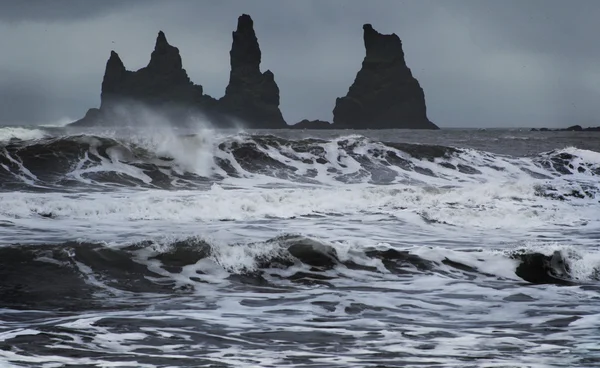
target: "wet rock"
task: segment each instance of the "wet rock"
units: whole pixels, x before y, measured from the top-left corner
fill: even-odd
[[[305,264],[324,269],[330,269],[336,266],[339,262],[335,249],[329,246],[309,239],[298,239],[288,247],[288,251],[291,255],[300,260]]]
[[[306,119],[303,120],[295,124],[290,126],[290,128],[297,129],[317,130],[318,129],[334,129],[334,128],[331,123],[327,122],[328,121],[316,120],[312,120],[310,121]]]
[[[556,251],[551,257],[540,253],[519,253],[513,254],[513,258],[520,260],[520,263],[516,270],[516,274],[524,280],[534,284],[544,284],[571,285],[576,282],[571,281],[569,275],[570,267],[560,252]]]

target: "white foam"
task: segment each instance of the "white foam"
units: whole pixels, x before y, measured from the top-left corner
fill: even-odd
[[[510,259],[504,254],[498,252],[482,251],[478,252],[474,251],[467,252],[444,248],[422,247],[411,248],[411,253],[435,262],[443,269],[451,272],[451,268],[443,265],[442,261],[448,259],[473,268],[482,273],[493,274],[508,279],[518,280],[515,271],[519,263],[517,260]]]
[[[40,331],[31,329],[16,329],[18,330],[13,330],[4,332],[0,332],[0,341],[4,342],[4,341],[12,339],[18,336],[29,335],[36,335],[41,333]]]
[[[37,213],[51,213],[59,220],[75,219],[119,221],[154,220],[185,221],[245,220],[271,218],[288,218],[305,215],[334,213],[340,214],[381,213],[411,220],[413,214],[421,214],[430,219],[454,225],[488,228],[533,228],[550,224],[577,224],[583,220],[593,221],[594,217],[582,218],[585,212],[566,204],[534,196],[533,190],[525,185],[483,185],[472,187],[438,190],[401,185],[377,187],[359,185],[336,188],[254,189],[238,189],[226,190],[214,183],[210,191],[174,191],[169,192],[158,190],[136,191],[124,191],[108,193],[83,193],[76,196],[58,193],[37,194],[33,193],[0,193],[0,214],[7,219],[22,218],[37,218]],[[122,170],[147,181],[143,174]],[[80,173],[93,171],[93,169],[75,171]],[[117,163],[113,163],[115,170],[120,170]],[[520,197],[518,202],[513,197]]]
[[[341,184],[335,176],[357,173],[364,168],[335,142],[322,145],[329,164],[307,163],[301,160],[316,158],[310,152],[297,153],[298,160],[287,157],[291,148],[258,147],[263,153],[304,173],[315,168],[317,184],[301,185],[244,170],[229,152],[214,149],[227,138],[206,134],[201,137],[153,136],[146,141],[138,136],[137,146],[175,158],[174,168],[206,175],[214,157],[227,158],[243,178],[230,178],[205,190],[128,190],[76,193],[0,193],[0,223],[9,223],[0,234],[0,245],[29,242],[52,243],[75,239],[104,241],[115,247],[145,239],[155,243],[135,251],[134,259],[159,275],[148,281],[192,289],[191,293],[157,296],[133,294],[133,310],[127,308],[62,314],[35,322],[45,325],[42,352],[0,349],[0,363],[47,366],[78,365],[153,367],[134,361],[159,357],[165,364],[196,364],[197,356],[217,363],[244,366],[316,365],[362,367],[384,358],[387,365],[462,366],[474,356],[486,356],[485,366],[574,366],[575,359],[593,355],[599,318],[595,309],[598,292],[580,287],[530,286],[515,276],[516,261],[507,256],[514,248],[551,255],[555,249],[565,253],[577,280],[591,280],[600,261],[595,234],[600,230],[597,201],[556,201],[535,195],[535,184],[560,182],[564,179],[533,180],[521,168],[543,171],[531,161],[466,149],[456,157],[418,160],[399,150],[396,155],[440,175],[436,178],[395,168],[402,178],[421,184],[370,185],[366,176],[354,184]],[[340,260],[371,268],[360,269],[343,265],[318,272],[299,262],[285,269],[259,270],[259,261],[282,254],[287,242],[266,241],[284,233],[302,234],[335,250]],[[174,241],[196,235],[211,245],[209,256],[176,272],[167,271],[154,256],[169,251]],[[407,262],[407,274],[390,272],[380,259],[366,257],[364,249],[397,249],[436,263],[434,269],[418,270]],[[127,162],[137,155],[119,147],[108,150],[97,170],[117,171],[147,181],[147,175]],[[75,265],[89,283],[117,297],[124,296],[112,285],[108,288],[92,268],[80,262]],[[230,275],[258,271],[267,283],[281,289],[271,292],[267,286],[241,285]],[[5,323],[3,313],[0,336],[8,346],[18,334],[35,334],[37,330]],[[366,157],[368,150],[384,146],[356,137],[344,137],[357,144],[353,151]],[[441,161],[472,166],[483,174],[466,174],[438,165]],[[299,282],[295,277],[317,272],[325,278],[325,285]],[[547,328],[551,321],[565,318],[566,314],[583,317],[562,328]],[[460,271],[441,262],[447,258],[475,269],[479,272]],[[51,349],[81,351],[81,357],[51,355]],[[592,153],[578,152],[586,164],[597,162]],[[149,298],[148,307],[138,308],[138,297]],[[81,177],[90,168],[81,166],[73,171]],[[295,188],[269,185],[287,183]],[[249,138],[241,135],[237,140],[247,142]]]
[[[42,130],[33,128],[11,127],[0,127],[0,142],[7,141],[13,139],[27,140],[31,140],[42,139],[48,135]]]
[[[4,157],[19,169],[17,173],[9,169],[8,165],[2,164],[0,165],[5,171],[12,173],[12,175],[26,183],[32,186],[36,186],[37,177],[28,169],[24,166],[22,162],[14,158],[5,150],[3,150]]]
[[[107,147],[106,152],[109,157],[107,158],[99,154],[98,149],[100,145],[100,141],[94,137],[84,136],[78,139],[90,145],[89,152],[85,153],[83,158],[78,162],[73,170],[66,175],[83,183],[92,183],[93,181],[85,177],[88,173],[113,172],[132,177],[137,179],[147,184],[151,183],[152,179],[145,174],[143,170],[129,164],[121,162],[123,152],[114,147]],[[100,159],[101,163],[96,165],[90,165],[91,160],[89,156],[91,154]]]
[[[39,125],[39,126],[46,127],[64,127],[71,123],[75,121],[75,120],[68,117],[64,117],[58,119],[54,121],[47,122],[40,124]]]
[[[564,149],[558,151],[558,153],[565,153],[573,155],[577,157],[581,162],[594,165],[600,165],[600,152],[591,151],[570,146]]]
[[[131,142],[146,149],[156,156],[165,156],[174,159],[181,173],[186,172],[191,172],[202,176],[209,177],[215,173],[215,169],[214,158],[217,153],[217,146],[219,142],[219,137],[212,129],[199,129],[190,134],[184,136],[172,129],[158,129],[149,131],[147,130],[142,134],[136,134],[129,138],[129,142]]]

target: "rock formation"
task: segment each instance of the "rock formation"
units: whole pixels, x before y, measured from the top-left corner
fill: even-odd
[[[294,129],[306,129],[310,130],[323,129],[334,129],[334,127],[329,122],[321,120],[313,120],[309,121],[308,119],[305,119],[291,126],[290,127]]]
[[[160,31],[157,37],[154,50],[147,66],[135,72],[126,70],[125,66],[116,52],[112,51],[106,67],[102,85],[100,109],[90,109],[84,118],[74,123],[75,126],[138,124],[146,117],[135,109],[144,106],[161,112],[168,119],[172,119],[180,123],[195,112],[210,113],[216,102],[212,97],[203,94],[202,86],[192,84],[184,68],[178,48],[169,44],[164,33]]]
[[[104,79],[102,84],[101,109],[128,99],[156,106],[169,103],[188,104],[201,101],[204,97],[202,87],[192,83],[183,67],[178,48],[169,44],[164,33],[160,31],[157,37],[155,47],[151,55],[149,64],[136,72],[130,72],[126,70],[117,53],[113,51],[107,63]]]
[[[244,14],[238,18],[237,30],[233,32],[233,41],[230,53],[230,62],[231,66],[230,79],[225,94],[219,101],[220,111],[241,119],[246,127],[253,128],[287,128],[279,107],[280,100],[279,89],[275,81],[273,73],[269,70],[263,73],[260,72],[261,52],[253,26],[253,21],[249,15]]]
[[[345,97],[338,98],[333,112],[334,116],[334,127],[339,128],[368,129],[391,129],[398,128],[421,129],[439,129],[436,125],[429,121],[426,114],[426,106],[423,90],[405,63],[401,40],[396,34],[386,35],[380,34],[369,24],[363,25],[366,55],[362,63],[362,67]]]
[[[250,16],[242,15],[238,21],[238,28],[233,34],[233,43],[231,53],[231,71],[230,82],[224,97],[217,100],[203,93],[202,86],[193,84],[182,65],[182,61],[178,48],[169,44],[164,33],[160,31],[157,37],[155,47],[147,66],[135,72],[127,70],[117,53],[112,51],[106,66],[102,87],[100,109],[90,109],[83,118],[71,125],[78,126],[136,124],[143,123],[144,117],[137,108],[150,108],[159,112],[167,118],[178,124],[185,124],[187,119],[197,114],[204,114],[216,127],[230,127],[238,124],[250,128],[286,128],[287,126],[279,109],[279,90],[272,72],[261,73],[259,67],[261,59],[261,54]]]
[[[551,131],[560,131],[565,132],[563,131],[576,132],[600,132],[600,126],[594,127],[589,127],[583,128],[583,127],[579,125],[575,125],[567,128],[551,129],[547,128],[543,128],[537,129],[538,128],[533,128],[529,131],[540,131],[544,132]]]
[[[290,127],[285,122],[279,107],[280,101],[279,89],[271,71],[260,72],[261,52],[251,16],[244,14],[239,17],[230,52],[230,79],[224,96],[218,100],[203,93],[203,87],[192,82],[183,66],[178,48],[169,44],[164,33],[160,30],[148,66],[136,71],[128,71],[117,53],[112,51],[107,63],[102,85],[100,108],[90,109],[83,118],[71,124],[76,126],[115,125],[143,125],[148,115],[144,113],[149,107],[154,113],[162,115],[173,124],[186,125],[189,120],[200,114],[204,116],[217,128],[230,127],[239,125],[249,128],[273,129]],[[336,100],[333,124],[319,120],[310,121],[304,120],[294,126],[295,129],[391,129],[396,128],[437,129],[436,125],[428,121],[423,90],[406,65],[401,41],[397,35],[381,35],[367,23],[363,28],[366,53],[362,66],[346,96]]]

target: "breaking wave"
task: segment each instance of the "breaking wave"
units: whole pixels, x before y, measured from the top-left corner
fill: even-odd
[[[302,286],[327,286],[341,278],[357,277],[357,273],[379,277],[387,275],[402,278],[435,273],[447,278],[469,280],[476,277],[511,280],[518,283],[570,285],[590,283],[599,279],[600,255],[582,250],[549,245],[500,251],[476,249],[462,250],[428,247],[397,249],[384,244],[377,247],[361,248],[295,235],[285,235],[263,242],[244,244],[218,244],[199,238],[192,238],[169,242],[148,241],[116,247],[105,244],[70,242],[59,244],[0,247],[0,271],[3,281],[0,287],[0,299],[13,308],[51,309],[68,304],[71,308],[112,307],[123,297],[138,293],[153,294],[194,293],[197,286],[201,291],[206,284],[251,284],[273,289]]]
[[[593,138],[579,148],[563,147],[580,141],[548,139],[539,145],[501,133],[444,132],[442,136],[401,135],[434,144],[390,143],[384,133],[331,137],[339,132],[318,132],[319,139],[292,132],[277,132],[281,136],[209,130],[190,135],[190,131],[96,132],[41,127],[28,129],[0,128],[0,298],[2,310],[0,361],[24,365],[180,366],[219,365],[367,366],[377,364],[465,366],[484,356],[490,365],[557,364],[588,367],[597,358],[588,348],[596,345],[597,307],[600,276],[598,197],[600,162]],[[388,138],[397,142],[401,133],[395,132]]]
[[[597,196],[597,179],[600,174],[600,153],[570,147],[542,153],[532,157],[515,157],[471,149],[434,145],[380,142],[356,135],[346,136],[331,140],[309,139],[290,140],[270,135],[237,134],[218,136],[212,132],[190,135],[160,134],[153,136],[132,136],[126,139],[100,135],[72,135],[53,137],[30,129],[27,134],[0,141],[0,180],[2,191],[20,190],[43,191],[85,187],[104,190],[112,188],[207,189],[214,183],[236,186],[285,186],[291,183],[298,185],[337,186],[341,184],[372,184],[377,185],[400,184],[427,186],[440,188],[491,182],[526,182],[540,195],[557,199],[592,198]]]

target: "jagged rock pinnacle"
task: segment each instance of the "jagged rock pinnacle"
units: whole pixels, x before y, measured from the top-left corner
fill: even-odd
[[[171,72],[182,69],[182,60],[178,48],[170,45],[167,40],[164,32],[160,31],[157,37],[154,50],[152,53],[148,68],[161,73],[167,72]]]
[[[170,46],[163,31],[161,31],[163,30],[159,31],[156,41],[155,48],[155,50],[159,49],[163,49],[167,47],[168,46]]]
[[[336,105],[333,112],[334,116],[334,126],[341,128],[368,129],[387,129],[400,128],[423,129],[438,129],[427,117],[424,94],[422,89],[405,62],[401,39],[395,34],[385,35],[376,31],[371,24],[364,24],[363,29],[363,35],[366,54],[362,66],[346,96],[336,100]]]
[[[107,100],[112,100],[116,99],[119,92],[119,87],[126,78],[127,76],[127,71],[122,61],[117,53],[113,50],[106,64],[105,73],[103,79],[101,93],[101,100],[102,104],[105,104]]]
[[[238,19],[237,29],[232,34],[233,41],[230,53],[230,61],[231,67],[230,78],[225,95],[219,102],[220,108],[223,112],[239,118],[249,127],[281,128],[287,126],[279,108],[280,99],[279,90],[272,72],[268,71],[262,74],[260,70],[261,58],[261,50],[253,26],[253,20],[249,15],[243,14]]]
[[[230,53],[230,59],[232,72],[236,71],[241,68],[251,70],[244,70],[244,72],[251,72],[260,73],[261,52],[253,26],[253,20],[249,15],[245,14],[238,18],[237,30],[232,33],[233,41]]]

